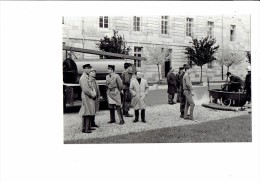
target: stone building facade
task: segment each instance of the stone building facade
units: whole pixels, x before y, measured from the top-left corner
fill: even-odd
[[[106,35],[110,37],[113,35],[113,30],[117,30],[119,34],[124,36],[127,46],[131,47],[130,55],[143,56],[145,51],[148,46],[166,46],[170,49],[168,58],[160,67],[161,78],[163,79],[172,65],[177,73],[179,67],[186,63],[190,62],[183,53],[185,48],[194,37],[199,39],[207,36],[216,38],[216,44],[220,46],[219,51],[227,45],[232,49],[242,51],[240,52],[250,51],[251,38],[250,21],[250,16],[245,15],[239,16],[190,16],[144,16],[140,17],[136,16],[111,16],[89,17],[63,17],[62,21],[63,31],[63,44],[67,46],[98,50],[96,43]],[[222,72],[225,74],[227,70],[225,66],[222,68],[215,60],[213,63],[203,66],[203,81],[206,81],[208,77],[212,80],[222,80]],[[156,81],[158,78],[157,66],[148,64],[144,61],[141,62],[135,61],[134,64],[142,69],[146,78],[150,81]],[[246,74],[247,61],[243,61],[239,66],[233,64],[229,69],[231,72],[243,78]],[[193,81],[200,81],[200,67],[193,66],[194,70],[192,77]],[[90,58],[99,58],[99,55],[94,55],[78,53],[74,53],[74,57],[87,59]]]

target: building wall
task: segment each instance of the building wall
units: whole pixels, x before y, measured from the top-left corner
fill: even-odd
[[[113,34],[113,29],[118,31],[120,35],[124,35],[125,40],[132,50],[130,54],[133,54],[134,46],[143,47],[144,52],[149,45],[168,45],[168,48],[172,49],[171,60],[171,64],[177,73],[179,67],[188,62],[188,61],[183,52],[192,39],[188,36],[186,36],[186,20],[187,16],[169,16],[169,33],[166,35],[161,33],[161,16],[151,16],[141,17],[141,31],[137,32],[133,31],[133,17],[117,16],[109,17],[108,28],[99,28],[99,17],[64,17],[63,32],[63,42],[68,46],[98,50],[96,43],[106,35],[111,37]],[[216,45],[220,45],[219,51],[226,45],[229,45],[231,49],[234,49],[244,51],[250,51],[250,16],[189,16],[189,18],[193,18],[194,26],[194,32],[193,36],[199,39],[207,36],[208,21],[214,22],[214,36],[217,41]],[[203,66],[203,81],[206,81],[208,76],[211,80],[221,80],[221,66],[216,62],[213,63],[213,68],[210,68],[206,65]],[[154,81],[158,79],[157,69],[157,65],[149,65],[143,61],[141,69],[145,72],[145,76],[149,81]],[[249,65],[245,61],[238,66],[231,66],[230,71],[244,78],[246,74],[245,68]],[[194,74],[192,74],[193,81],[199,81],[200,77],[200,67],[194,66]],[[235,41],[230,43],[230,25],[236,25]],[[99,55],[94,55],[78,53],[73,54],[78,58],[99,58]],[[165,66],[163,63],[160,67],[160,72],[161,76],[165,76]],[[226,73],[226,69],[224,66],[224,73]]]

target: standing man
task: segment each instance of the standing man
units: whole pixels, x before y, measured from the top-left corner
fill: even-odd
[[[133,122],[138,122],[139,118],[139,110],[141,110],[141,118],[142,122],[146,123],[145,114],[146,104],[146,100],[149,88],[147,81],[145,79],[141,78],[141,73],[142,72],[138,71],[136,73],[136,78],[133,79],[130,84],[130,91],[133,97],[132,99],[132,103],[134,107],[135,113],[135,118]]]
[[[185,73],[184,69],[186,66],[186,64],[184,64],[182,68],[181,66],[179,69],[179,89],[178,87],[179,91],[180,105],[180,113],[181,113],[180,117],[183,118],[184,118],[184,111],[185,107],[186,99],[183,92],[184,92],[183,87],[183,78]]]
[[[129,114],[130,107],[131,103],[131,94],[129,89],[130,85],[130,83],[132,76],[132,65],[129,63],[125,63],[124,66],[125,70],[122,73],[123,92],[123,115],[126,117],[133,117],[133,115]]]
[[[79,113],[82,117],[82,132],[85,133],[91,133],[91,117],[92,119],[94,114],[95,116],[95,100],[97,95],[92,82],[90,78],[89,79],[89,74],[92,67],[90,64],[84,64],[83,67],[84,71],[79,81],[81,89],[82,89],[81,97],[82,99],[82,104]]]
[[[95,78],[96,76],[96,70],[92,68],[91,69],[89,74],[89,78],[92,83],[93,86],[96,93],[96,99],[94,99],[95,101],[95,113],[99,110],[100,98],[100,92],[99,87]],[[91,117],[91,126],[94,127],[98,127],[100,126],[96,125],[95,120],[95,115]]]
[[[177,102],[177,78],[175,74],[173,73],[174,69],[172,68],[171,68],[167,75],[168,91],[167,89],[168,97],[168,104],[176,104]]]
[[[193,91],[192,85],[190,79],[191,68],[187,65],[184,69],[185,69],[185,73],[183,77],[183,88],[184,92],[183,92],[186,99],[185,107],[184,112],[184,119],[187,119],[192,120],[196,122],[196,121],[193,116],[193,113],[195,105],[193,98],[193,96],[192,89]],[[190,107],[190,115],[189,118],[187,114]]]
[[[118,116],[120,120],[120,125],[124,124],[124,120],[122,110],[121,98],[121,94],[120,93],[123,87],[122,81],[119,75],[115,73],[115,66],[113,65],[108,65],[108,73],[110,73],[106,76],[107,94],[108,102],[108,106],[110,110],[110,121],[107,123],[115,123],[115,110],[117,110]]]
[[[251,70],[250,65],[247,69],[248,73],[246,76],[245,80],[245,84],[244,88],[246,91],[246,95],[248,103],[249,105],[251,102]]]

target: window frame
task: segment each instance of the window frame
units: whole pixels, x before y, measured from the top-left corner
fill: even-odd
[[[109,17],[107,16],[99,16],[99,28],[104,28],[105,29],[109,28]],[[104,21],[107,20],[107,22]],[[107,25],[107,27],[104,26]]]
[[[212,21],[208,21],[208,28],[207,35],[210,39],[214,38],[214,22]]]
[[[192,18],[187,17],[186,20],[186,34],[185,32],[186,36],[193,37],[194,33],[194,19]]]
[[[235,42],[236,40],[236,25],[230,25],[230,42]]]
[[[136,32],[140,32],[141,30],[141,17],[139,16],[133,16],[133,31]],[[139,17],[139,21],[138,20]],[[138,29],[139,27],[139,31]],[[138,24],[139,23],[139,26]]]
[[[161,27],[160,31],[161,29],[161,34],[164,35],[169,35],[169,19],[170,21],[169,16],[161,16]]]
[[[142,57],[143,47],[138,46],[134,46],[134,50],[133,48],[134,52],[133,51],[134,55],[134,56],[138,57]],[[134,64],[136,68],[141,67],[141,60],[134,60]]]

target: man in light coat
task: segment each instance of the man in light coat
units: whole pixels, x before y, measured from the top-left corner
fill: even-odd
[[[136,73],[136,78],[133,79],[130,84],[130,91],[132,95],[132,104],[134,108],[135,112],[135,118],[133,122],[138,122],[139,118],[139,110],[141,110],[141,116],[142,122],[146,123],[145,115],[146,103],[147,96],[149,88],[148,85],[147,81],[145,79],[141,78],[141,73],[142,72],[138,71]]]
[[[110,121],[107,123],[115,123],[115,110],[117,110],[118,116],[120,120],[120,122],[119,124],[121,125],[125,123],[124,120],[122,111],[121,94],[123,87],[122,81],[119,75],[115,73],[115,65],[108,65],[108,73],[109,73],[106,77],[107,94],[108,102],[108,106],[110,110]]]
[[[174,69],[172,68],[171,68],[167,75],[168,91],[167,89],[168,97],[168,103],[171,104],[176,104],[177,102],[177,78],[175,74],[173,73]],[[175,101],[174,99],[175,96]]]
[[[96,70],[92,68],[91,69],[89,74],[89,78],[92,83],[92,84],[94,87],[95,93],[96,91],[95,107],[95,113],[99,110],[100,100],[100,92],[98,84],[95,78],[96,76]],[[95,120],[95,115],[93,116],[91,116],[91,127],[98,127],[100,126],[96,125]]]
[[[193,115],[195,104],[193,99],[193,95],[192,90],[193,92],[192,84],[190,80],[191,67],[187,66],[185,68],[185,73],[183,77],[183,93],[186,99],[185,107],[184,112],[184,119],[188,119],[196,122],[196,121],[193,116]],[[190,107],[190,116],[188,116],[188,111]]]
[[[89,73],[92,67],[90,64],[84,64],[83,67],[84,71],[79,81],[81,89],[82,89],[81,97],[82,99],[82,104],[79,113],[83,118],[82,119],[82,132],[85,133],[91,133],[91,119],[95,114],[95,100],[97,95],[95,90],[94,87],[93,83],[89,77]]]

